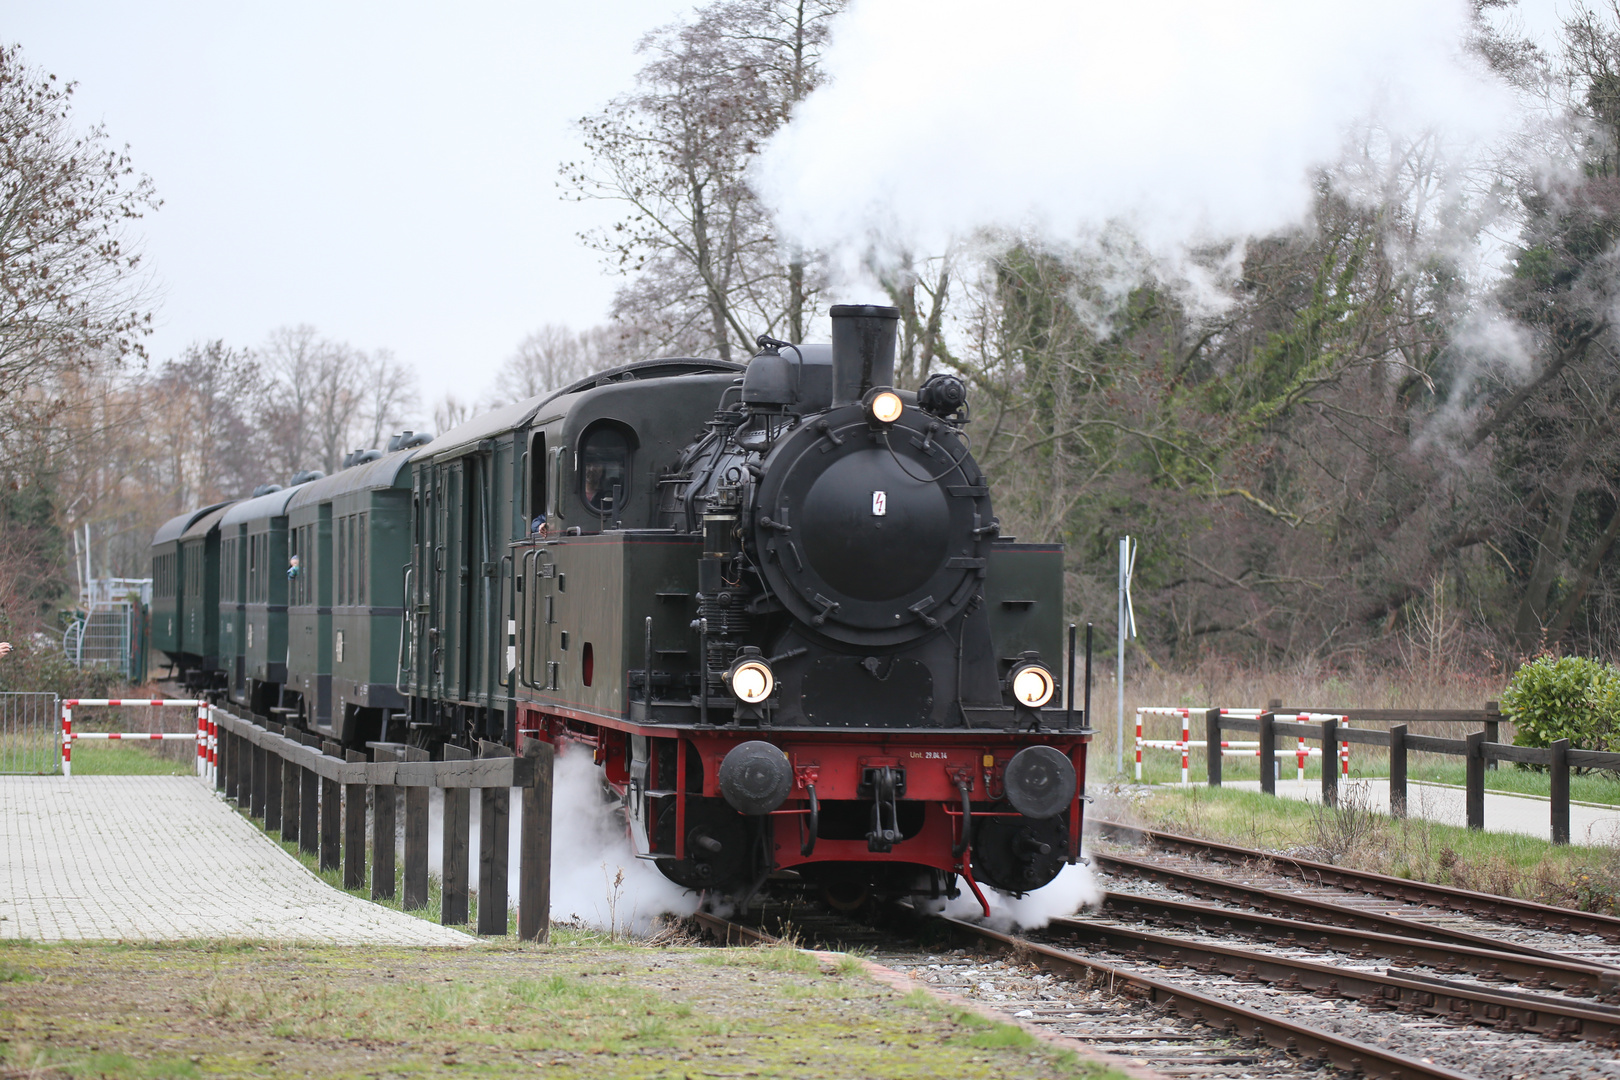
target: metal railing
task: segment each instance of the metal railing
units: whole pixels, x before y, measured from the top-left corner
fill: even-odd
[[[44,692],[0,692],[0,774],[46,775],[56,773],[60,767],[59,704],[57,694]]]

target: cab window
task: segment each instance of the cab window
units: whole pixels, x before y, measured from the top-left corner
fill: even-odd
[[[628,495],[628,483],[630,444],[624,433],[614,427],[600,426],[588,432],[579,446],[581,499],[593,513],[605,515],[621,510]],[[615,506],[615,492],[618,502]]]

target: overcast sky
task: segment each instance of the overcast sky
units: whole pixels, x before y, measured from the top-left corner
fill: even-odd
[[[571,123],[632,86],[638,38],[692,8],[691,0],[618,0],[592,5],[543,0],[445,4],[286,1],[260,5],[74,0],[0,0],[0,39],[21,43],[30,62],[78,83],[77,122],[104,122],[114,143],[128,143],[136,166],[154,179],[165,206],[137,227],[159,295],[158,330],[147,343],[155,362],[170,358],[194,340],[221,338],[234,346],[257,346],[274,327],[303,323],[362,349],[389,348],[421,375],[424,412],[447,390],[476,398],[525,334],[550,321],[584,328],[603,320],[616,283],[576,234],[615,215],[612,206],[563,202],[556,186],[558,164],[580,152]],[[1526,0],[1528,29],[1545,34],[1563,0]]]
[[[283,2],[261,5],[0,0],[0,39],[21,44],[29,62],[79,84],[75,109],[80,125],[100,121],[155,183],[165,205],[139,225],[148,266],[161,293],[150,353],[161,362],[200,338],[255,347],[277,326],[304,323],[363,349],[387,347],[420,372],[426,407],[448,389],[477,396],[526,333],[549,321],[584,328],[604,319],[615,282],[575,235],[612,211],[561,201],[556,184],[558,163],[579,153],[570,123],[632,85],[638,38],[693,6],[679,0],[618,0],[596,5],[544,0],[429,5]]]

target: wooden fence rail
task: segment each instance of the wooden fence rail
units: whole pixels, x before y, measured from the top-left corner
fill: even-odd
[[[1408,754],[1429,753],[1464,757],[1466,764],[1465,802],[1468,828],[1484,829],[1485,772],[1500,760],[1546,766],[1550,776],[1550,829],[1553,843],[1568,844],[1570,839],[1569,769],[1578,768],[1620,770],[1620,754],[1572,749],[1566,739],[1545,748],[1523,747],[1497,742],[1499,727],[1487,720],[1480,729],[1460,739],[1410,734],[1407,725],[1413,722],[1481,720],[1478,712],[1460,716],[1454,711],[1435,712],[1379,710],[1351,712],[1353,721],[1398,720],[1387,731],[1342,727],[1335,718],[1313,723],[1277,719],[1277,715],[1320,710],[1274,708],[1253,719],[1223,716],[1218,708],[1205,711],[1208,784],[1214,788],[1222,785],[1222,730],[1258,732],[1261,791],[1276,794],[1276,761],[1280,739],[1286,749],[1296,746],[1301,738],[1319,742],[1322,748],[1322,795],[1325,805],[1337,806],[1338,770],[1332,767],[1335,745],[1344,742],[1387,747],[1390,755],[1390,805],[1393,816],[1406,817],[1408,806]]]
[[[438,788],[444,792],[441,923],[456,926],[469,921],[470,800],[473,789],[480,793],[477,934],[506,934],[508,903],[508,853],[512,787],[521,790],[519,938],[545,942],[549,933],[553,747],[530,739],[519,757],[500,744],[481,742],[477,758],[466,748],[446,746],[445,760],[431,761],[426,751],[402,745],[372,744],[370,756],[273,724],[253,722],[216,707],[212,710],[218,733],[216,787],[230,800],[305,853],[317,856],[321,870],[341,870],[345,889],[365,888],[368,796],[371,810],[371,898],[390,899],[395,891],[398,789],[404,789],[404,908],[414,909],[428,906],[429,789]]]

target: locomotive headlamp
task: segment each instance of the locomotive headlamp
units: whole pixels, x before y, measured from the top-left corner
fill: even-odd
[[[1050,701],[1055,691],[1055,681],[1050,672],[1035,663],[1020,668],[1013,676],[1012,681],[1013,696],[1020,704],[1030,708],[1040,708]]]
[[[758,659],[744,659],[735,664],[727,674],[727,681],[734,695],[744,703],[752,705],[760,704],[769,698],[774,688],[774,675],[767,663]]]
[[[903,404],[898,394],[891,390],[883,390],[874,394],[868,404],[869,415],[875,421],[882,424],[891,424],[900,418],[903,410]]]

